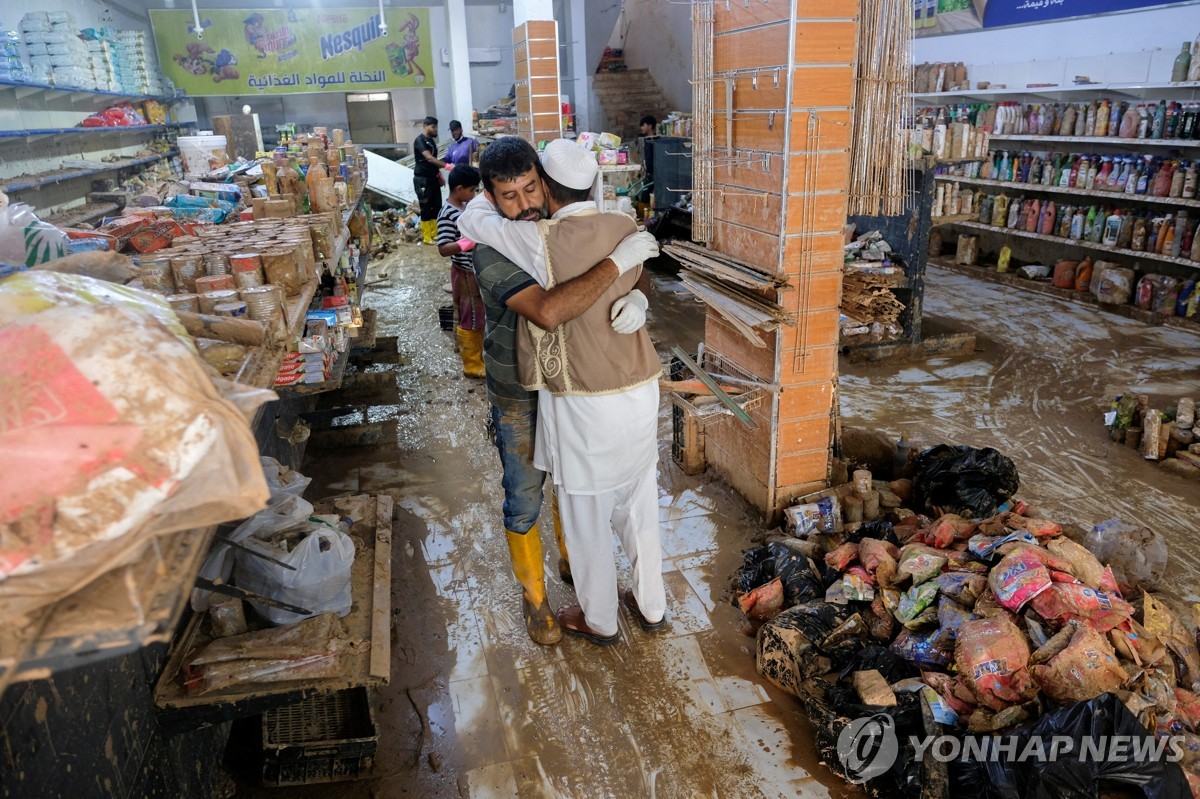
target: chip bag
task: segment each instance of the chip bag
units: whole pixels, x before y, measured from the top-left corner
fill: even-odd
[[[997,601],[1004,607],[1013,612],[1018,612],[1028,602],[1051,587],[1052,583],[1049,571],[1035,552],[1026,549],[1022,549],[1011,553],[1001,560],[991,571],[988,582]]]
[[[955,659],[959,672],[980,703],[994,710],[1000,710],[1011,704],[1024,702],[1037,696],[1038,688],[1027,668],[1030,652],[1024,633],[1008,618],[973,620],[964,624],[956,637]]]

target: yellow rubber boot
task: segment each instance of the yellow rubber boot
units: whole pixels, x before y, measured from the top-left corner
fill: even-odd
[[[551,504],[555,536],[559,554],[558,568],[560,579],[565,583],[573,586],[573,577],[571,571],[568,552],[565,542],[556,491],[551,490]]]
[[[435,219],[432,221],[422,221],[421,226],[424,244],[434,244],[436,240],[436,227],[437,223]]]
[[[463,373],[466,377],[483,379],[486,375],[485,367],[482,359],[483,331],[475,330],[468,330],[458,327],[456,332],[460,355],[463,365]]]
[[[527,533],[523,534],[506,531],[512,560],[514,574],[523,587],[523,613],[528,633],[533,641],[541,645],[549,645],[559,642],[562,637],[562,632],[548,603],[544,580],[543,552],[538,529],[536,523]]]

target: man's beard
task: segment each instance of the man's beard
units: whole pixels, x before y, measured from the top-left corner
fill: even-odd
[[[541,207],[527,209],[520,214],[514,217],[505,217],[513,221],[537,221],[549,218],[549,210],[546,205]]]

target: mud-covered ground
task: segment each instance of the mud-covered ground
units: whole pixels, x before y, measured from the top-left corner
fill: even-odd
[[[764,687],[753,670],[753,641],[737,632],[739,613],[728,603],[727,584],[760,524],[757,513],[711,476],[685,477],[670,459],[670,416],[664,403],[660,428],[660,502],[671,627],[667,633],[647,634],[623,614],[620,643],[605,650],[569,637],[556,647],[540,648],[525,635],[503,532],[499,460],[483,429],[488,407],[483,384],[462,377],[451,334],[438,329],[436,307],[448,303],[446,265],[433,248],[409,245],[373,267],[365,305],[380,311],[380,334],[398,337],[397,360],[370,368],[394,372],[397,391],[368,410],[369,421],[385,424],[384,446],[311,452],[304,470],[314,476],[313,497],[352,492],[388,492],[397,500],[392,681],[375,698],[382,739],[371,780],[289,791],[289,797],[735,797],[858,796],[819,764],[810,734],[794,699]],[[1196,381],[1200,338],[931,270],[926,309],[943,322],[979,333],[981,350],[972,356],[908,364],[848,367],[841,381],[844,423],[908,434],[915,443],[947,441],[994,446],[1013,456],[1021,470],[1023,493],[1061,520],[1082,522],[1117,514],[1149,524],[1167,535],[1172,547],[1171,580],[1182,594],[1200,593],[1196,532],[1200,486],[1165,475],[1104,436],[1098,421],[1111,396],[1132,384],[1171,398]],[[676,343],[693,352],[702,332],[702,310],[669,274],[657,274],[649,326],[661,353]],[[552,535],[544,535],[552,604],[573,602],[573,592],[557,579]]]

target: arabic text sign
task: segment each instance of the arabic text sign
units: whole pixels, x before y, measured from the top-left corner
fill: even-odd
[[[384,36],[377,9],[337,9],[265,10],[201,10],[202,39],[196,39],[191,11],[150,9],[158,52],[164,73],[190,96],[277,94],[334,91],[372,91],[395,88],[433,88],[434,82],[428,8],[387,9],[388,36]]]
[[[1083,16],[1090,16],[1164,5],[1163,0],[988,0],[984,14],[983,27],[988,28],[1023,24]]]

